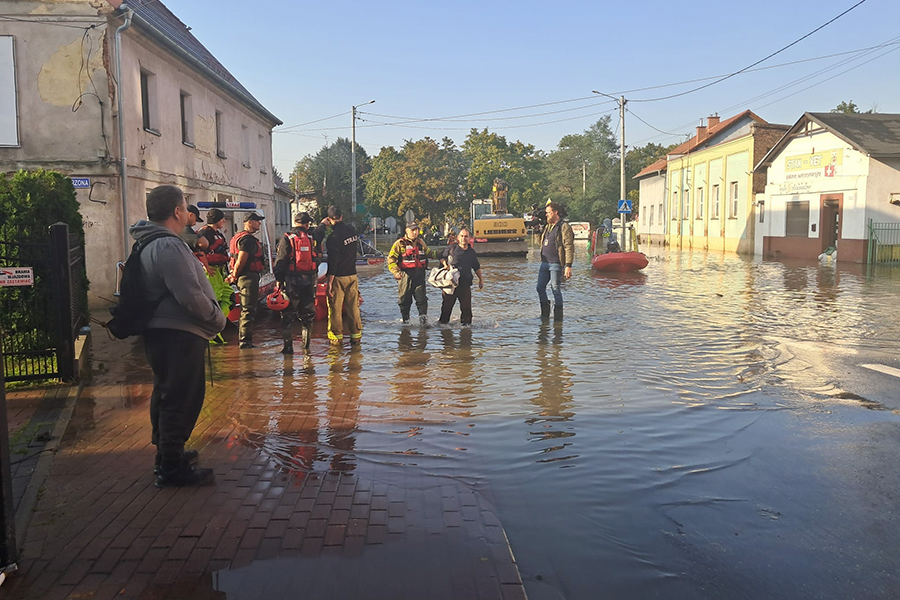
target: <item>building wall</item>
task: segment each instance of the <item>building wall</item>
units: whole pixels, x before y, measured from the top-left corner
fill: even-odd
[[[93,307],[106,307],[102,297],[112,297],[116,282],[116,262],[124,259],[130,241],[125,234],[125,225],[146,217],[145,202],[147,191],[163,183],[181,186],[191,202],[223,200],[254,201],[269,216],[274,214],[270,123],[234,99],[215,82],[190,67],[132,27],[122,35],[122,90],[124,105],[126,154],[128,164],[127,215],[124,221],[119,178],[119,144],[115,79],[114,32],[119,23],[98,15],[98,3],[87,0],[61,0],[38,2],[0,0],[0,14],[27,15],[29,19],[41,20],[34,15],[45,15],[78,28],[40,23],[0,20],[0,35],[15,35],[17,102],[20,142],[19,147],[0,147],[0,170],[51,168],[71,177],[88,177],[92,188],[76,191],[85,225],[87,270],[91,285],[89,301]],[[157,136],[143,129],[140,69],[155,74]],[[181,90],[190,94],[193,119],[193,146],[182,143],[181,118]],[[224,115],[223,158],[216,151],[215,111]],[[232,233],[243,225],[240,213],[225,231]],[[106,25],[84,31],[92,22]]]
[[[762,256],[769,258],[795,257],[802,258],[815,258],[823,251],[827,241],[823,234],[823,199],[832,198],[839,202],[840,236],[838,240],[838,261],[864,262],[869,215],[891,215],[888,189],[894,184],[900,190],[900,171],[884,163],[872,160],[826,130],[818,129],[812,133],[795,136],[773,160],[765,175],[767,183],[764,193],[764,221],[760,226]],[[788,206],[790,202],[808,202],[809,214],[806,233],[802,235],[787,235]],[[825,167],[835,161],[833,174]],[[894,220],[900,220],[895,214]]]
[[[638,232],[641,243],[664,244],[667,220],[665,216],[667,183],[666,172],[657,175],[645,177],[639,181],[639,212],[640,220],[638,226]]]
[[[670,159],[668,165],[668,186],[669,192],[667,216],[669,226],[666,241],[672,246],[688,249],[704,249],[752,254],[752,177],[750,173],[750,157],[753,152],[753,139],[750,135],[680,157]],[[737,186],[738,210],[736,215],[730,215],[730,185],[733,181]],[[714,211],[714,186],[719,188],[720,207],[718,217]],[[698,205],[698,194],[702,188],[702,214]]]

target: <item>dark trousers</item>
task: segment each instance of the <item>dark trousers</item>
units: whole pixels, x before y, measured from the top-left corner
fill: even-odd
[[[157,451],[164,456],[173,456],[182,453],[197,421],[205,397],[205,367],[204,362],[208,344],[206,339],[185,331],[169,329],[148,329],[144,337],[146,355],[154,376],[154,384],[150,402],[150,414],[152,429],[152,443],[157,446]]]
[[[457,300],[459,301],[461,314],[460,323],[464,325],[471,324],[473,316],[472,312],[471,295],[471,285],[460,284],[451,295],[442,291],[442,303],[441,314],[439,322],[445,324],[449,322],[453,308]]]
[[[237,284],[240,296],[241,310],[239,325],[239,343],[242,345],[252,343],[252,336],[253,326],[259,298],[259,285],[260,277],[259,273],[249,273],[238,277]]]
[[[400,308],[402,318],[406,320],[409,318],[411,305],[414,298],[419,315],[426,315],[428,306],[426,290],[426,277],[424,268],[418,269],[411,269],[407,271],[402,271],[398,289],[398,304]]]
[[[288,274],[285,279],[285,291],[290,301],[290,306],[281,313],[283,329],[283,339],[287,342],[293,339],[292,326],[298,319],[307,327],[312,326],[315,318],[315,300],[317,276],[317,272]]]

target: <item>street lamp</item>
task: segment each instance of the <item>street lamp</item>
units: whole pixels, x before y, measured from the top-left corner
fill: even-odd
[[[352,106],[352,124],[351,147],[352,190],[351,211],[352,215],[356,213],[357,199],[357,172],[355,148],[355,133],[356,113],[357,107],[368,105],[374,103],[375,99],[359,105]]]

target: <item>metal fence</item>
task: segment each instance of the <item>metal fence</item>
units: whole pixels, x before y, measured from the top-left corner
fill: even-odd
[[[48,242],[42,243],[22,243],[0,242],[0,267],[30,267],[33,271],[33,286],[0,287],[0,341],[2,345],[3,369],[6,381],[57,379],[71,380],[75,378],[75,340],[84,320],[82,308],[86,281],[84,274],[84,249],[75,235],[70,235],[66,224],[58,223],[51,226]]]
[[[870,219],[869,226],[869,237],[868,260],[869,264],[900,264],[900,223],[873,223]]]

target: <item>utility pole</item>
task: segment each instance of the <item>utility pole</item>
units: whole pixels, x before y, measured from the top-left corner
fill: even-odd
[[[351,161],[352,179],[351,184],[352,188],[351,211],[352,215],[356,213],[357,201],[357,171],[355,147],[355,133],[356,111],[359,106],[363,106],[374,103],[375,99],[359,105],[352,106],[351,149]]]
[[[627,102],[623,95],[618,98],[616,98],[602,92],[592,90],[593,93],[605,96],[613,100],[618,104],[620,113],[620,200],[626,200],[625,159],[626,146],[625,145],[625,107]],[[622,226],[622,241],[621,246],[623,250],[626,250],[625,244],[626,226],[626,213],[619,213]]]

